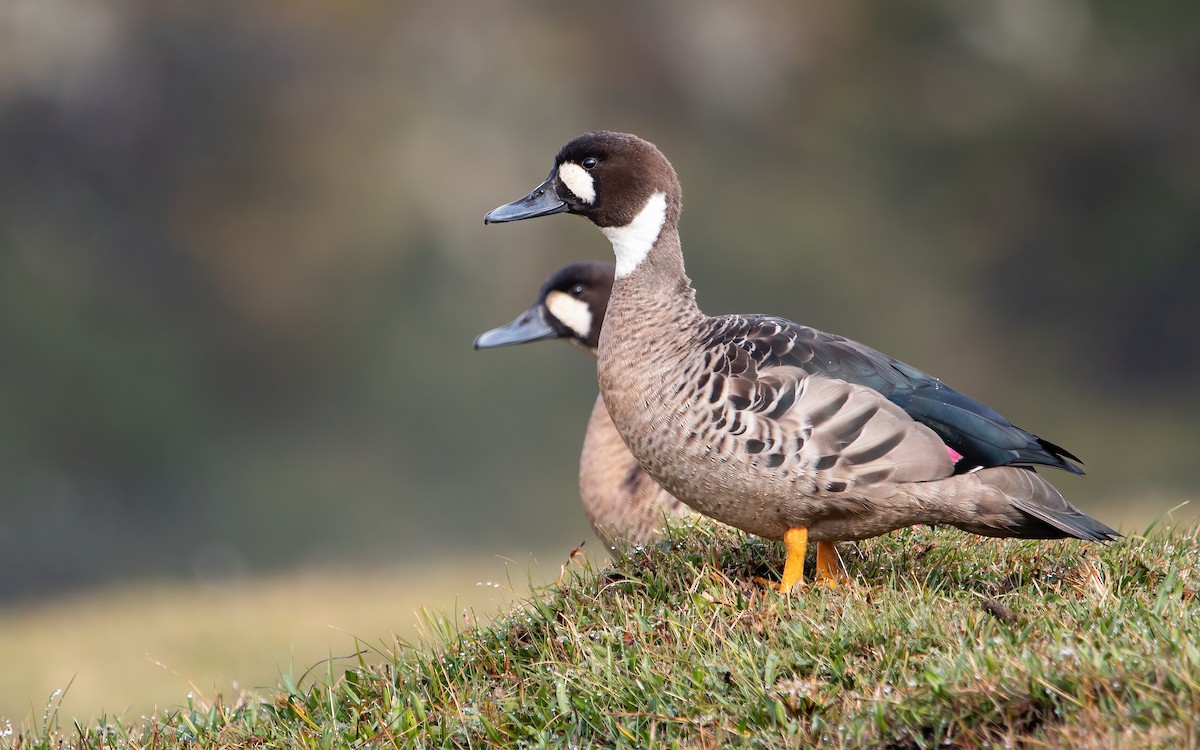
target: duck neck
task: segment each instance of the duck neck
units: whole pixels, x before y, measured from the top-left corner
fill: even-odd
[[[607,379],[606,375],[627,377],[633,369],[652,376],[678,358],[678,353],[686,347],[702,315],[695,301],[695,292],[685,271],[677,228],[673,222],[667,222],[649,249],[634,268],[616,277],[599,342],[599,368],[602,380]]]

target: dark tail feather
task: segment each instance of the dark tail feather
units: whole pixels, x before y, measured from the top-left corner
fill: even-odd
[[[1121,534],[1098,520],[1079,511],[1072,506],[1069,512],[1054,511],[1036,506],[1028,507],[1021,503],[1014,503],[1018,510],[1048,524],[1068,536],[1089,541],[1106,542],[1121,538]]]
[[[1070,503],[1048,482],[1033,470],[1015,467],[1003,467],[980,471],[978,475],[982,484],[999,492],[1009,507],[1019,513],[1007,513],[1007,521],[1003,527],[984,527],[974,524],[954,524],[964,530],[989,536],[1051,539],[1069,537],[1090,541],[1106,542],[1122,537],[1120,533],[1101,522],[1081,512]]]
[[[1045,451],[1059,459],[1060,463],[1054,465],[1057,467],[1078,475],[1084,475],[1083,470],[1070,462],[1082,465],[1084,462],[1075,455],[1058,445],[1039,437],[1037,440]]]

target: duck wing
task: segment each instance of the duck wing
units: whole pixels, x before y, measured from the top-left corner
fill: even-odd
[[[1012,424],[996,411],[948,387],[938,379],[857,342],[772,316],[727,316],[711,319],[705,334],[705,346],[720,354],[717,364],[745,368],[752,363],[757,373],[767,374],[774,368],[796,368],[811,376],[845,382],[877,392],[917,422],[928,427],[950,448],[963,457],[954,465],[954,473],[963,473],[979,468],[1001,466],[1050,466],[1081,475],[1083,471],[1071,461],[1079,462],[1078,458],[1064,449]],[[733,349],[745,351],[746,364],[737,364],[739,356]]]
[[[800,483],[807,495],[846,496],[847,489],[875,485],[877,495],[888,483],[927,482],[953,476],[955,465],[941,438],[928,427],[916,421],[877,390],[791,365],[756,361],[743,339],[735,338],[712,343],[688,365],[684,377],[676,382],[677,396],[691,384],[695,396],[687,400],[698,419],[695,434],[716,461],[732,460],[770,471],[760,475]]]

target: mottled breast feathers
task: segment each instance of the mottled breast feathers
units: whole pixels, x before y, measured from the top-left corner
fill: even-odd
[[[686,378],[701,395],[701,409],[708,409],[710,430],[740,443],[742,450],[757,455],[761,466],[818,470],[826,487],[814,489],[836,491],[838,482],[866,483],[934,480],[984,467],[1047,465],[1082,474],[1068,459],[1079,460],[1064,450],[1014,426],[997,412],[951,389],[933,377],[856,342],[768,315],[710,317],[700,332],[702,358],[695,361]],[[949,446],[962,457],[955,461],[945,447]]]

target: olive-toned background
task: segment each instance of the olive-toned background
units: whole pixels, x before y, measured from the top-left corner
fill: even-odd
[[[1085,458],[1088,478],[1054,477],[1073,501],[1109,522],[1134,529],[1197,491],[1200,342],[1200,4],[1023,0],[910,4],[753,2],[494,3],[490,2],[194,3],[153,0],[6,0],[0,7],[0,597],[13,602],[120,580],[210,580],[325,565],[397,564],[465,553],[517,556],[590,538],[576,495],[576,458],[594,390],[591,361],[559,344],[474,353],[471,338],[523,310],[546,274],[567,261],[611,255],[603,236],[575,217],[484,228],[482,213],[536,186],[563,141],[590,128],[632,130],[656,142],[674,162],[686,187],[683,238],[701,304],[708,312],[771,312],[853,337],[927,370]]]

